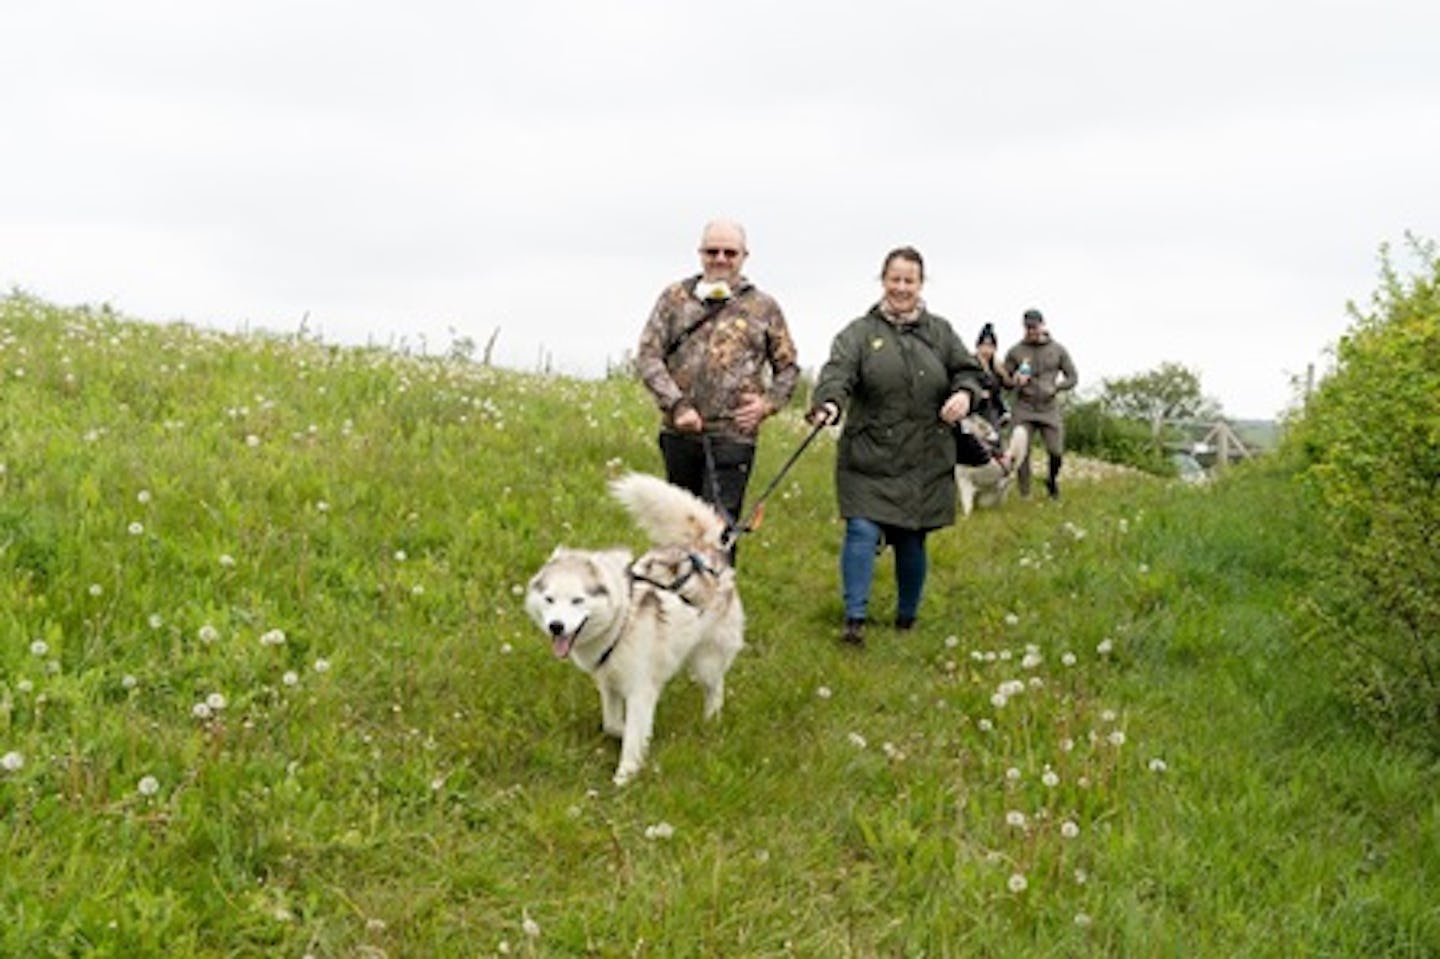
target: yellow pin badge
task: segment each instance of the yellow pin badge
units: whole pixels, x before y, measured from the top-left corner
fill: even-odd
[[[885,341],[882,337],[877,337],[871,341],[872,350],[878,350],[884,347]]]

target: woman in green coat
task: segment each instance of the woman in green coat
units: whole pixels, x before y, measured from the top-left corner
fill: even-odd
[[[953,524],[956,510],[955,449],[951,426],[967,414],[980,388],[979,365],[947,320],[929,312],[920,296],[924,280],[923,257],[912,247],[903,247],[887,253],[882,268],[883,298],[863,316],[851,322],[834,337],[829,358],[820,372],[808,418],[812,424],[835,423],[845,411],[836,464],[836,487],[840,512],[846,523],[841,568],[845,612],[844,641],[860,645],[863,637],[876,556],[883,541],[894,547],[897,583],[896,627],[905,631],[915,624],[927,572],[926,535],[932,530]]]

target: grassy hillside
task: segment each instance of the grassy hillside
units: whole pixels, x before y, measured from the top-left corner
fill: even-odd
[[[0,305],[0,954],[20,956],[1440,956],[1440,807],[1435,764],[1367,741],[1328,692],[1328,657],[1293,634],[1285,610],[1306,585],[1289,566],[1308,525],[1282,472],[1249,467],[1204,490],[1137,478],[1068,486],[1063,503],[1015,502],[935,535],[923,621],[913,635],[876,628],[864,653],[841,648],[831,442],[817,443],[771,500],[764,526],[741,544],[741,581],[751,625],[720,724],[699,727],[700,694],[680,681],[662,701],[650,767],[624,791],[610,785],[617,747],[601,735],[594,688],[522,617],[522,584],[555,545],[642,545],[602,486],[619,469],[658,469],[652,410],[634,383],[548,380],[433,359],[133,323],[101,310],[64,310],[15,295]],[[764,482],[804,434],[792,412],[768,426],[756,479]],[[889,557],[879,566],[877,616],[894,604]]]

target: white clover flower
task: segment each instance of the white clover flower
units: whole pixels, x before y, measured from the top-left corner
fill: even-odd
[[[407,560],[408,556],[405,550],[399,549],[394,552],[393,557],[396,562],[403,562]]]
[[[215,642],[219,637],[219,631],[212,625],[207,623],[202,625],[197,632],[197,638],[203,643],[209,644]]]
[[[1067,651],[1061,655],[1061,661],[1063,665],[1068,667],[1076,665],[1077,657],[1072,653]]]
[[[1007,812],[1005,819],[1007,826],[1022,829],[1026,827],[1027,821],[1025,814],[1020,811],[1013,810]]]
[[[225,568],[233,568],[236,564],[234,557],[228,554],[221,554],[218,558],[219,565]]]
[[[314,664],[314,671],[322,674],[329,671],[331,665],[327,658],[317,658]]]
[[[102,595],[104,590],[102,585],[98,583],[92,583],[88,588],[89,595],[93,597],[98,597]]]
[[[1019,621],[1019,616],[1013,612],[1007,612],[1004,617],[1004,621],[1006,625],[1013,626],[1018,625]]]
[[[276,646],[283,645],[286,640],[286,636],[283,630],[276,628],[267,631],[260,636],[260,644],[268,646]]]
[[[127,530],[130,535],[134,536],[138,536],[144,533],[144,525],[137,521],[133,521],[128,525]]]
[[[1013,893],[1018,894],[1025,891],[1028,887],[1028,881],[1024,875],[1019,873],[1013,873],[1007,881],[1007,887]]]
[[[982,718],[977,721],[977,729],[982,732],[989,732],[993,730],[993,722],[987,718]]]
[[[1061,823],[1060,832],[1064,838],[1071,839],[1076,838],[1079,834],[1080,830],[1078,824],[1071,820],[1067,820]]]
[[[212,692],[206,698],[205,703],[211,710],[217,712],[224,709],[227,704],[227,699],[221,692]]]
[[[32,655],[39,657],[44,657],[49,653],[50,649],[48,643],[42,639],[37,639],[30,644],[29,649]]]
[[[832,697],[832,691],[827,685],[820,685],[816,691],[816,696],[821,699],[828,700]]]
[[[1118,747],[1122,746],[1126,740],[1125,731],[1117,729],[1110,732],[1107,737],[1108,742],[1112,745]]]
[[[1098,643],[1096,647],[1096,652],[1102,656],[1109,655],[1113,649],[1113,640],[1107,637]]]
[[[159,613],[152,613],[147,618],[147,623],[151,629],[160,629],[164,624],[164,619]]]
[[[1163,773],[1168,770],[1168,766],[1165,760],[1157,757],[1151,759],[1148,764],[1149,771],[1156,773]]]
[[[645,838],[650,840],[665,839],[669,839],[673,837],[674,833],[674,827],[667,822],[662,822],[646,827],[644,831]]]
[[[202,701],[195,703],[192,707],[192,714],[195,718],[203,720],[212,718],[213,714],[213,710],[208,703]]]
[[[23,768],[25,761],[24,757],[19,751],[9,751],[0,757],[0,768],[8,772],[14,772]]]
[[[1021,664],[1022,669],[1033,670],[1042,664],[1043,658],[1037,653],[1031,652],[1027,652],[1022,659]]]
[[[299,681],[299,677],[297,672],[291,670],[285,672],[282,676],[282,683],[286,686],[293,687],[297,685]]]
[[[147,504],[151,502],[152,496],[149,490],[142,489],[137,492],[136,497],[137,501],[141,504]]]
[[[1053,769],[1047,768],[1043,772],[1041,778],[1042,783],[1047,787],[1054,788],[1059,785],[1060,779],[1057,773]]]
[[[160,786],[158,779],[152,775],[146,775],[140,779],[137,785],[137,791],[143,796],[149,797],[157,794],[159,790]]]
[[[261,444],[261,440],[259,436],[254,434],[248,434],[245,438],[245,446],[252,448],[256,448]]]
[[[867,741],[861,734],[851,731],[847,737],[849,742],[856,747],[863,750],[867,745]]]

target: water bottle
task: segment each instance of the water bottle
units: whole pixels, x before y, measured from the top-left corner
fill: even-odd
[[[1025,358],[1021,363],[1017,371],[1020,376],[1032,376],[1032,367],[1029,359]]]

